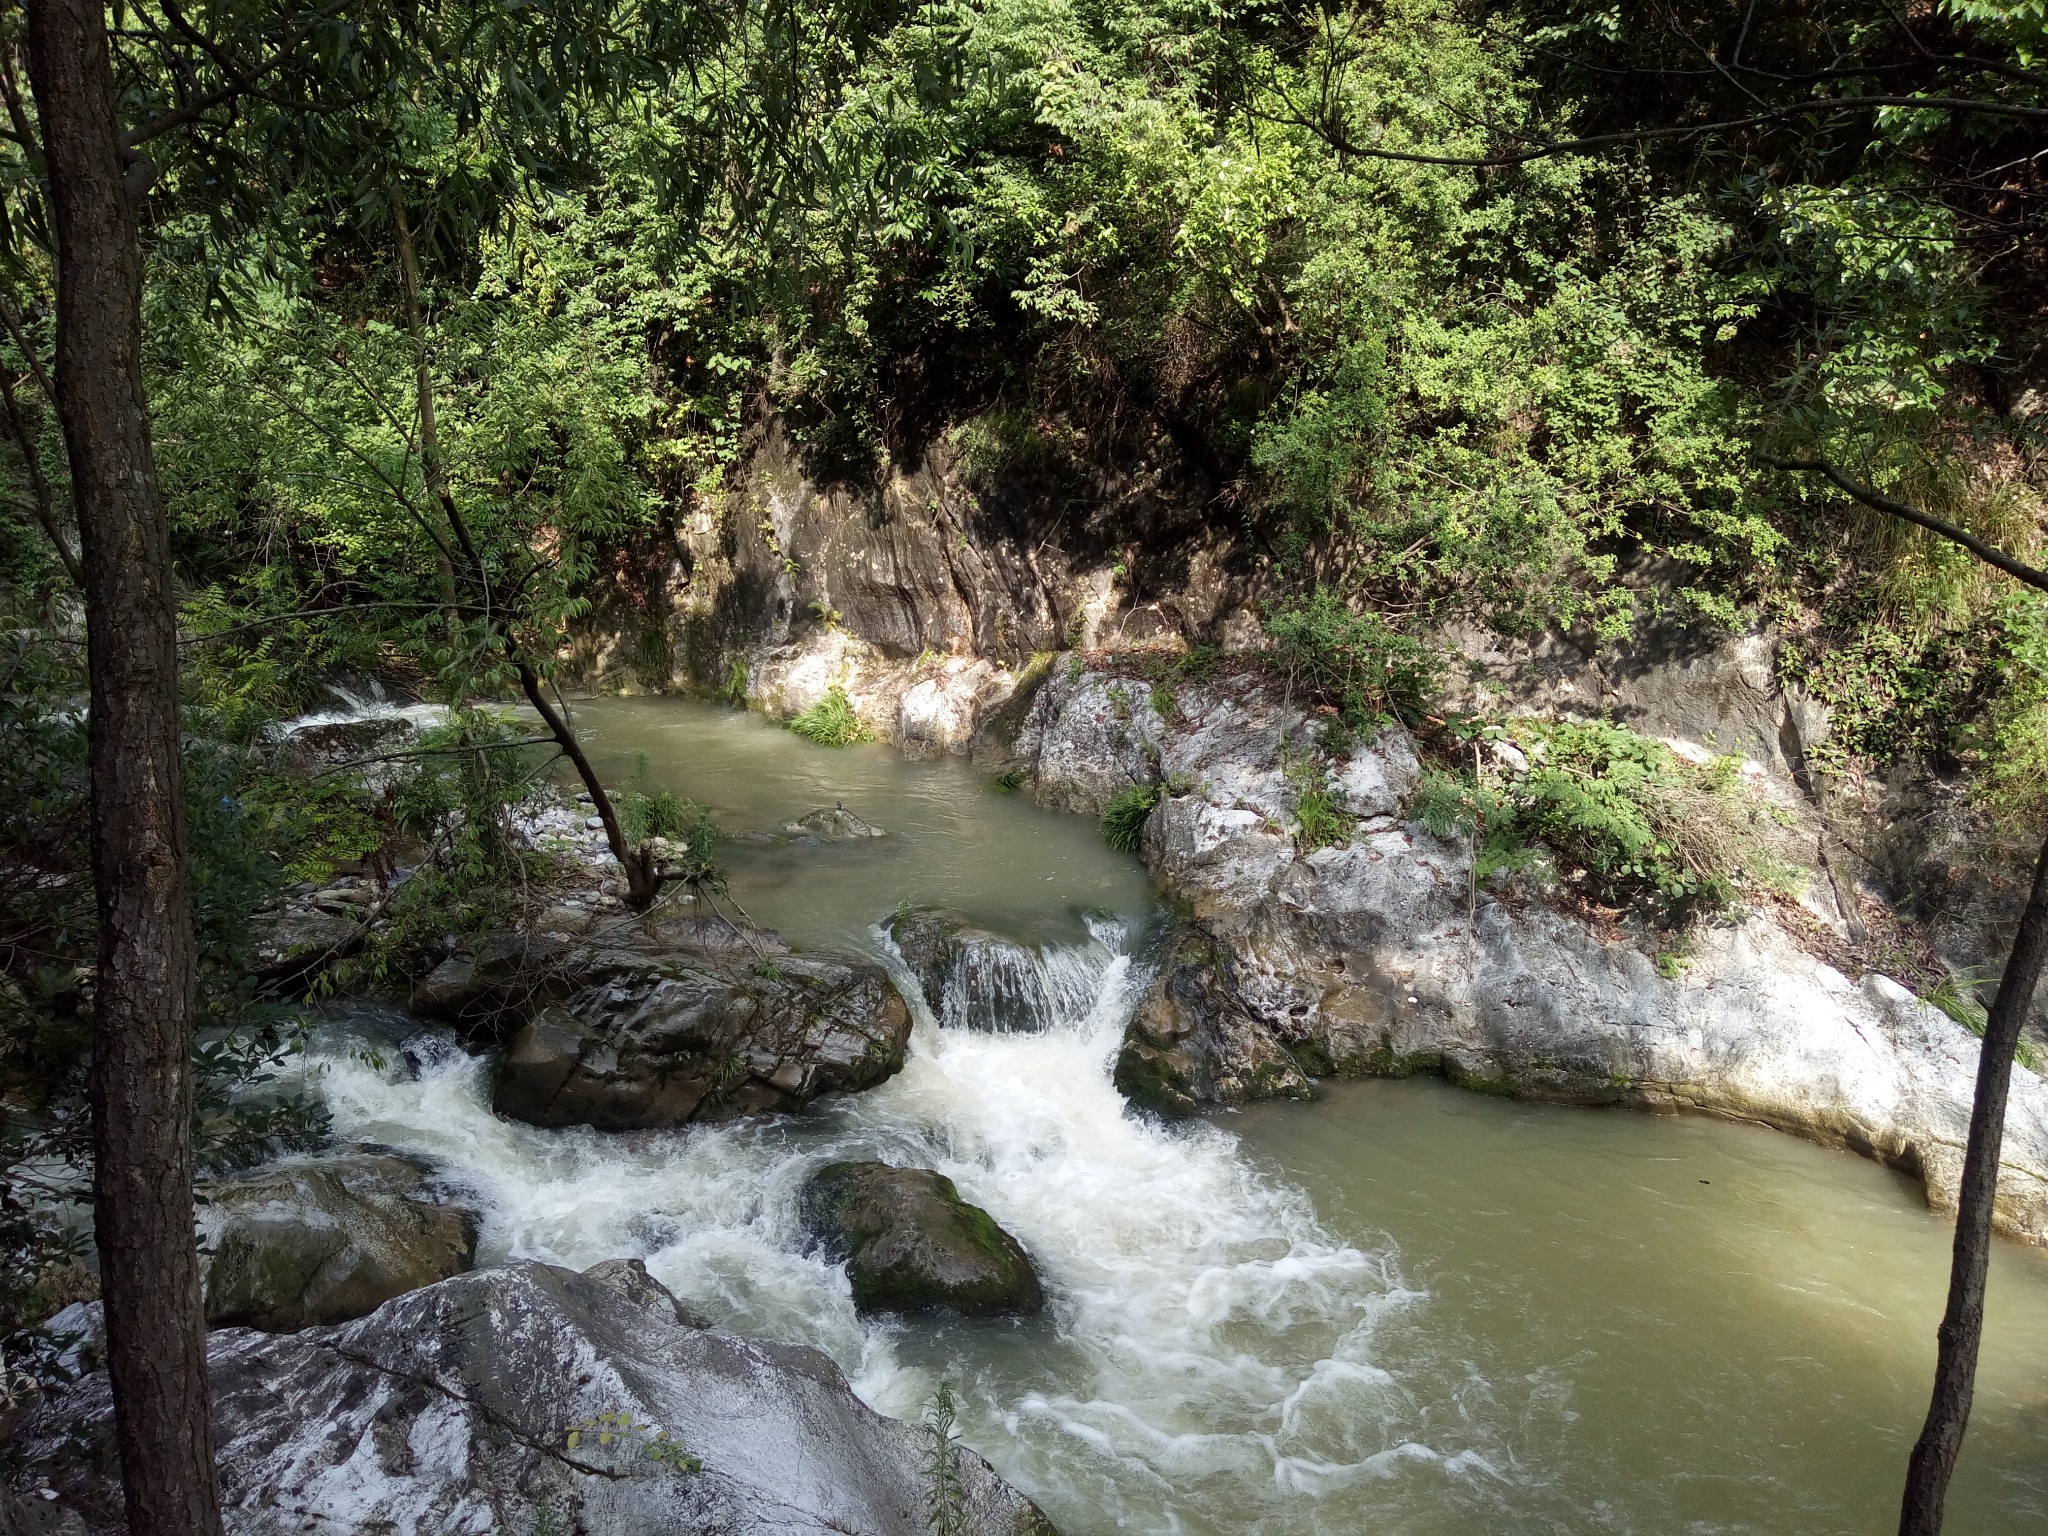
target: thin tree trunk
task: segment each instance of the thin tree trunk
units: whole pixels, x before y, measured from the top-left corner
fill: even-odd
[[[485,567],[449,486],[440,447],[431,373],[428,363],[415,245],[402,200],[394,192],[390,198],[407,323],[416,348],[416,409],[420,423],[422,478],[430,497],[444,514],[453,543],[470,567],[483,599],[485,624],[517,669],[523,692],[578,773],[599,816],[609,848],[627,878],[627,902],[638,911],[652,904],[660,884],[649,849],[629,847],[612,803],[566,717],[548,700],[538,673],[508,627],[515,615],[495,612]],[[453,569],[443,554],[441,564],[446,600],[451,606],[456,602]]]
[[[48,170],[57,254],[56,401],[68,449],[85,582],[90,670],[91,853],[100,928],[89,1091],[93,1114],[95,1231],[105,1298],[107,1351],[129,1528],[133,1536],[216,1536],[220,1529],[192,1192],[192,991],[196,960],[186,859],[177,685],[176,613],[166,520],[158,488],[141,374],[142,267],[137,207],[151,167],[124,159],[101,0],[29,0],[28,55]]]
[[[1938,1331],[1938,1358],[1930,1409],[1909,1463],[1899,1528],[1900,1536],[1939,1536],[1943,1524],[1945,1496],[1961,1446],[1973,1398],[1975,1372],[1981,1339],[1998,1170],[2013,1059],[2048,953],[2048,843],[2044,843],[2028,898],[1984,1033],[1961,1182],[1947,1307]]]
[[[421,305],[415,248],[403,201],[394,191],[390,198],[407,325],[415,350],[415,392],[419,422],[422,478],[432,502],[445,510],[451,501],[439,445],[436,408]],[[445,547],[437,541],[435,558],[444,606],[453,620],[458,602],[454,568]]]

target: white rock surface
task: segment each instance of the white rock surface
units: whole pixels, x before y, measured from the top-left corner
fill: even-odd
[[[222,1329],[210,1341],[223,1502],[230,1536],[299,1536],[308,1531],[380,1532],[387,1536],[484,1536],[547,1529],[625,1536],[823,1536],[827,1533],[916,1536],[926,1532],[926,1434],[861,1405],[830,1360],[817,1352],[685,1325],[669,1297],[536,1263],[462,1276],[401,1297],[356,1322],[285,1336]],[[105,1376],[97,1373],[39,1410],[23,1432],[29,1449],[95,1536],[120,1530]],[[975,1536],[1053,1536],[1043,1516],[971,1450],[955,1449],[967,1530]],[[67,1434],[82,1438],[67,1455],[59,1450]]]
[[[1144,686],[1088,673],[1046,685],[1017,748],[1035,766],[1040,800],[1069,810],[1095,810],[1124,782],[1162,777],[1171,787],[1146,828],[1146,858],[1163,886],[1195,919],[1194,938],[1171,954],[1128,1039],[1118,1079],[1136,1096],[1169,1105],[1302,1091],[1306,1083],[1272,1047],[1313,1069],[1382,1074],[1431,1070],[1492,1090],[1562,1101],[1695,1110],[1748,1119],[1870,1155],[1923,1176],[1931,1205],[1954,1206],[1979,1045],[1961,1026],[1882,975],[1853,983],[1755,914],[1695,934],[1687,965],[1668,978],[1635,944],[1600,937],[1563,912],[1474,889],[1469,852],[1402,818],[1421,771],[1410,739],[1397,728],[1360,747],[1331,775],[1357,821],[1351,842],[1298,855],[1291,833],[1291,797],[1281,766],[1283,744],[1300,743],[1314,722],[1266,684],[1242,678],[1180,691],[1174,720],[1109,702],[1120,685],[1142,699]],[[2019,1067],[2009,1110],[1997,1220],[2011,1234],[2048,1244],[2048,1084]]]

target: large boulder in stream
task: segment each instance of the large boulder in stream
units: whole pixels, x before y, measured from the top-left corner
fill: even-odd
[[[672,1127],[692,1121],[792,1111],[824,1093],[869,1088],[901,1069],[910,1034],[909,1012],[880,967],[859,959],[793,952],[771,933],[704,919],[647,920],[614,923],[574,941],[537,938],[499,941],[437,970],[413,996],[414,1011],[494,1032],[506,1041],[498,1067],[493,1106],[507,1116],[543,1126],[585,1125],[615,1131]]]
[[[1026,1251],[986,1211],[963,1200],[953,1182],[932,1170],[897,1167],[879,1162],[841,1162],[824,1166],[807,1181],[801,1202],[805,1224],[831,1257],[845,1263],[856,1304],[863,1311],[915,1312],[940,1308],[967,1315],[1031,1314],[1043,1308],[1042,1288]]]
[[[927,1531],[929,1434],[862,1405],[831,1360],[815,1351],[685,1325],[659,1286],[630,1296],[617,1280],[531,1263],[464,1275],[396,1299],[363,1320],[286,1336],[222,1329],[208,1340],[221,1491],[229,1536],[293,1536],[329,1531],[406,1536],[488,1536],[546,1530],[625,1536],[811,1536],[850,1532],[911,1536]],[[101,1372],[39,1406],[18,1437],[32,1465],[96,1536],[122,1532],[110,1398]],[[950,1450],[961,1494],[958,1530],[976,1536],[1054,1536],[1047,1519],[973,1451]]]
[[[365,1147],[285,1163],[200,1185],[199,1231],[206,1258],[204,1293],[208,1322],[283,1332],[362,1317],[392,1298],[468,1270],[474,1259],[478,1225],[473,1212],[440,1201],[430,1187],[426,1166],[385,1150]]]

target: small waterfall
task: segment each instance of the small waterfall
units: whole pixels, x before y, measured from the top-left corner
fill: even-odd
[[[941,1380],[954,1383],[964,1435],[1074,1530],[1216,1532],[1324,1530],[1306,1511],[1322,1488],[1377,1476],[1387,1460],[1460,1477],[1473,1460],[1468,1429],[1442,1454],[1426,1446],[1394,1383],[1372,1363],[1376,1330],[1419,1298],[1397,1279],[1390,1251],[1365,1251],[1329,1237],[1303,1194],[1252,1166],[1229,1133],[1203,1122],[1171,1127],[1128,1113],[1109,1076],[1123,1030],[1148,978],[1117,923],[1101,921],[1081,946],[998,950],[963,980],[960,1005],[974,1022],[991,999],[1029,1009],[1035,1031],[944,1028],[891,945],[880,944],[914,1011],[910,1060],[888,1083],[794,1117],[629,1136],[539,1130],[491,1114],[488,1060],[428,1046],[364,1051],[380,1020],[359,1004],[312,1063],[340,1136],[391,1145],[432,1160],[452,1184],[473,1191],[483,1211],[481,1263],[528,1257],[580,1267],[616,1256],[641,1256],[657,1277],[735,1330],[814,1345],[836,1358],[864,1399],[913,1421]],[[807,1250],[796,1207],[805,1178],[823,1161],[864,1157],[939,1170],[1020,1239],[1038,1266],[1051,1302],[1044,1318],[991,1324],[859,1317],[842,1271]],[[387,1042],[410,1025],[383,1014]]]
[[[942,982],[938,1021],[942,1028],[1037,1033],[1086,1015],[1102,991],[1106,973],[1117,960],[1124,940],[1122,925],[1104,919],[1093,925],[1096,941],[1088,946],[1025,946],[993,935],[965,934]]]

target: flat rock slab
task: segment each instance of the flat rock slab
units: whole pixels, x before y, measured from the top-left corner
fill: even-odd
[[[352,1323],[285,1336],[224,1329],[209,1340],[221,1487],[229,1536],[296,1536],[328,1530],[398,1536],[498,1536],[542,1529],[624,1536],[918,1536],[927,1531],[927,1433],[867,1409],[826,1356],[805,1348],[757,1341],[679,1323],[665,1293],[635,1300],[604,1279],[535,1263],[464,1275],[407,1295]],[[94,1536],[122,1531],[106,1376],[99,1372],[40,1407],[21,1433],[26,1451]],[[961,1494],[958,1530],[971,1536],[1056,1536],[1043,1515],[971,1450],[952,1449]]]
[[[1038,1277],[1023,1247],[982,1209],[963,1200],[952,1181],[931,1170],[898,1167],[878,1162],[841,1162],[822,1167],[806,1184],[802,1205],[806,1225],[834,1258],[844,1260],[857,1307],[865,1311],[913,1312],[940,1308],[968,1315],[1031,1314],[1042,1309],[1044,1298]]]

